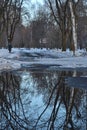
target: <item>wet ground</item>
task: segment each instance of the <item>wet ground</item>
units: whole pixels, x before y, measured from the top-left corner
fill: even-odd
[[[70,71],[68,70],[73,71],[71,70],[75,71],[73,70],[80,71],[86,71],[87,69],[87,67],[86,66],[82,67],[81,66],[82,63],[79,64],[79,62],[77,59],[77,63],[75,63],[71,61],[72,63],[72,65],[68,65],[70,64],[71,64],[69,60],[65,59],[68,57],[69,58],[71,57],[72,58],[75,56],[66,54],[64,56],[64,54],[62,55],[58,54],[54,55],[54,52],[50,53],[45,52],[47,53],[43,52],[45,51],[39,52],[32,52],[32,53],[28,51],[29,52],[24,52],[26,51],[22,52],[20,50],[20,56],[18,60],[21,61],[25,61],[30,63],[32,64],[28,64],[22,63],[21,66],[23,68],[27,68],[32,71],[37,71],[41,70],[50,71],[55,70],[59,71],[57,70],[61,71],[59,70],[63,71],[61,70]],[[65,64],[65,68],[63,65],[64,60],[65,62],[66,60],[68,64],[67,63],[67,68],[66,66],[66,62]],[[45,64],[44,61],[45,60],[48,59],[48,60]],[[74,67],[74,64],[76,64],[77,67]],[[41,60],[42,61],[39,63],[37,62],[39,61]],[[64,58],[65,56],[66,58],[62,60],[62,58]],[[57,60],[59,60],[59,64],[57,61]],[[52,61],[52,63],[49,62]],[[40,59],[44,59],[42,60]],[[54,60],[55,58],[55,62]],[[57,64],[55,63],[57,62]],[[61,61],[62,63],[60,63]],[[84,57],[83,58],[84,60]]]
[[[38,66],[30,68],[28,66],[16,71],[1,72],[0,75],[0,130],[53,130],[87,130],[87,71],[82,69],[76,70],[67,70],[63,69],[59,70],[54,68],[50,69],[47,69],[50,67],[46,66],[39,66],[38,64]]]

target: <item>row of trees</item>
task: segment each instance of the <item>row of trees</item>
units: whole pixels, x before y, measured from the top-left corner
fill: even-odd
[[[22,23],[22,18],[21,14],[24,0],[20,0],[11,1],[13,0],[9,0],[6,2],[7,1],[1,2],[0,3],[0,8],[1,10],[3,6],[4,11],[0,11],[0,12],[4,12],[0,14],[0,22],[2,26],[0,28],[0,32],[4,32],[2,39],[6,35],[8,40],[10,37],[10,41],[7,42],[12,42],[12,45],[18,47],[35,47],[58,48],[62,48],[63,51],[65,51],[68,46],[74,53],[77,48],[78,47],[83,48],[81,47],[85,46],[87,37],[87,25],[86,20],[87,22],[87,16],[86,11],[87,9],[86,0],[76,0],[78,1],[70,0],[45,0],[44,4],[41,6],[42,5],[38,5],[38,8],[35,14],[34,16],[33,14],[33,19],[29,20],[27,26],[24,26]],[[2,40],[2,44],[6,42],[7,41]],[[30,13],[29,11],[28,14]]]

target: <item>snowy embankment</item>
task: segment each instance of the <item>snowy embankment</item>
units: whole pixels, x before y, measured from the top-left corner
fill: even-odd
[[[40,65],[40,66],[42,65],[57,66],[61,68],[80,68],[80,67],[82,68],[87,67],[87,55],[85,50],[79,50],[77,51],[75,56],[72,55],[74,54],[70,51],[68,50],[65,52],[60,51],[62,50],[56,49],[50,49],[52,50],[48,49],[48,50],[44,48],[45,49],[32,49],[34,48],[29,49],[21,48],[22,49],[14,48],[12,49],[12,53],[9,53],[8,50],[3,48],[4,49],[0,49],[0,68],[1,72],[3,70],[10,70],[19,69],[23,66],[27,66],[31,67],[32,66],[34,67],[36,65]]]

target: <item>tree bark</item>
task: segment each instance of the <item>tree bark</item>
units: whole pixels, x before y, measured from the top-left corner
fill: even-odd
[[[63,31],[62,34],[62,51],[66,51],[66,35]]]
[[[74,54],[77,49],[77,36],[76,25],[76,21],[74,12],[73,8],[73,4],[70,0],[69,3],[69,4],[71,16],[72,27],[72,31],[73,43],[73,47],[74,45],[73,50]]]

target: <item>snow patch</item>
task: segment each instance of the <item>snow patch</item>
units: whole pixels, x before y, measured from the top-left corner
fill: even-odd
[[[38,64],[43,65],[53,65],[60,66],[62,68],[74,68],[83,67],[87,67],[87,53],[85,49],[81,50],[78,49],[75,54],[75,56],[73,56],[73,52],[68,49],[67,48],[66,52],[62,52],[61,49],[47,49],[45,48],[41,49],[33,48],[29,49],[23,48],[12,48],[12,52],[10,54],[7,49],[2,48],[1,50],[0,48],[0,71],[3,70],[9,70],[18,69],[22,67],[22,65],[23,65],[27,66],[26,65],[30,66],[34,65],[33,66],[37,64],[38,66]],[[25,60],[26,58],[26,62]],[[27,54],[29,55],[26,55]]]

